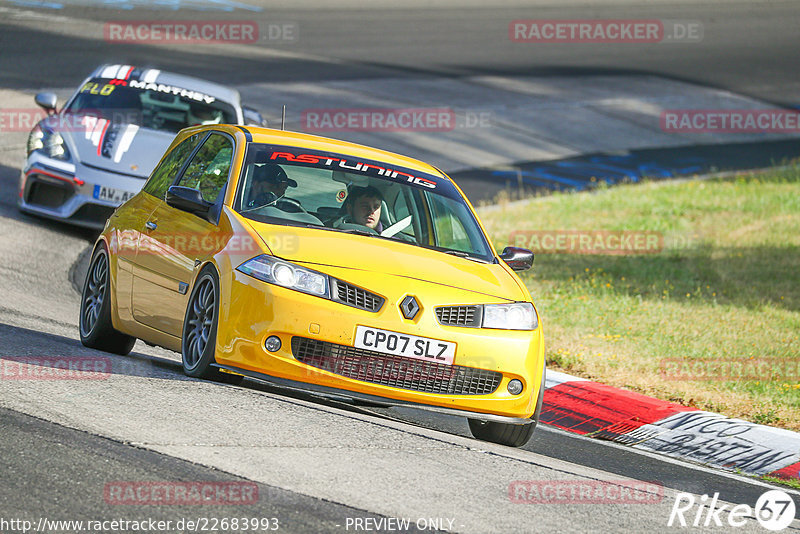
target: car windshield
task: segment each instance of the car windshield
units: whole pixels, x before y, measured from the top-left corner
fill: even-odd
[[[141,87],[130,85],[114,85],[106,79],[94,78],[84,84],[64,110],[65,113],[91,115],[101,117],[117,123],[135,124],[141,127],[175,133],[186,127],[206,124],[237,123],[235,110],[231,105],[215,98],[195,91],[170,86],[150,84],[147,89],[142,81]]]
[[[486,238],[470,209],[457,189],[448,180],[421,172],[367,159],[311,150],[250,143],[233,208],[245,217],[262,222],[305,226],[394,240],[479,261],[493,262],[494,258]]]

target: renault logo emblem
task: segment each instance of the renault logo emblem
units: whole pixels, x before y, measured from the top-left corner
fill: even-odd
[[[403,315],[406,319],[414,319],[420,310],[420,306],[414,297],[409,295],[405,297],[399,306],[401,311]]]

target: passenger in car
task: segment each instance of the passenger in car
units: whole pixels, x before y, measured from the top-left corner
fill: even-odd
[[[297,182],[287,176],[286,172],[278,164],[266,163],[254,168],[249,198],[248,207],[254,207],[273,204],[279,199],[284,197],[288,187],[297,187]]]

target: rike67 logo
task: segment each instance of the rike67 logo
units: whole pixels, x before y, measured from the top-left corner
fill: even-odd
[[[719,505],[719,493],[715,493],[710,499],[708,495],[703,495],[697,500],[694,495],[687,493],[677,493],[670,515],[667,526],[690,527],[741,527],[747,525],[747,518],[755,517],[760,525],[769,531],[779,531],[788,527],[795,518],[796,506],[791,496],[782,490],[770,490],[760,496],[754,507],[744,504],[738,504],[729,509],[729,505]]]

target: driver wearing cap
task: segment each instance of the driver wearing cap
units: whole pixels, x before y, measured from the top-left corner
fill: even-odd
[[[285,196],[288,187],[297,187],[297,182],[287,176],[286,172],[278,164],[266,163],[259,166],[254,167],[253,175],[250,193],[250,201],[247,207],[255,207],[273,204]]]

